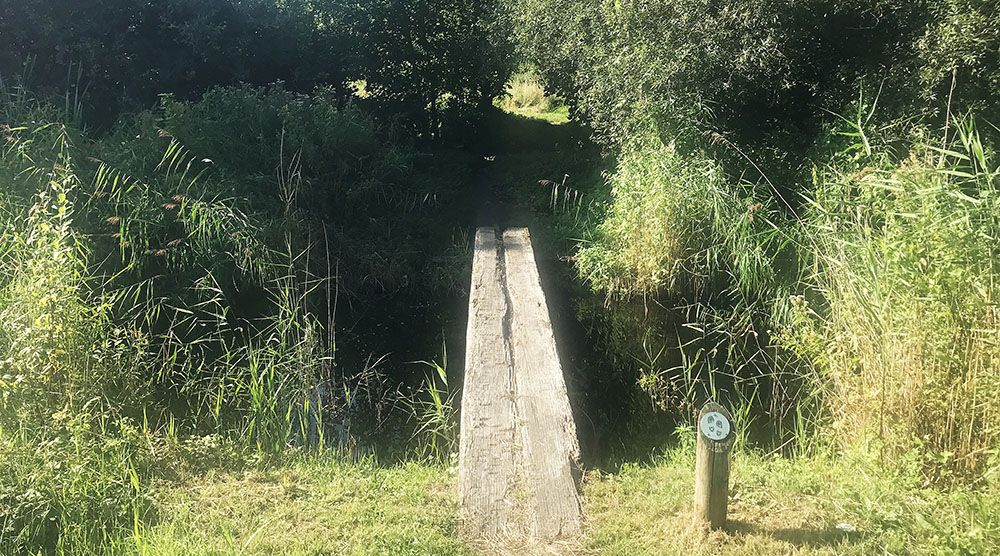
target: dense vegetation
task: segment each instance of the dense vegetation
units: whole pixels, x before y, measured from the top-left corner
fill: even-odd
[[[309,93],[319,85],[330,86],[332,99],[343,105],[360,84],[385,106],[384,113],[411,118],[426,133],[437,132],[441,110],[476,106],[500,94],[512,63],[511,44],[501,6],[495,2],[457,2],[441,0],[358,2],[297,0],[225,0],[206,2],[196,0],[79,2],[38,0],[4,0],[0,5],[0,31],[7,44],[0,56],[0,76],[7,80],[20,77],[35,91],[64,96],[67,108],[85,111],[90,126],[109,126],[122,111],[151,108],[161,93],[191,100],[212,87],[242,83],[266,85],[281,81],[290,90]]]
[[[0,554],[428,553],[470,553],[459,539],[449,466],[455,451],[462,322],[471,255],[469,241],[487,177],[509,223],[531,224],[561,342],[590,470],[584,486],[593,526],[586,544],[599,553],[761,551],[987,553],[1000,547],[997,498],[1000,428],[989,416],[1000,388],[1000,167],[995,150],[1000,131],[1000,6],[989,0],[632,1],[522,0],[517,2],[281,0],[0,0],[0,401]],[[647,531],[678,527],[690,481],[691,415],[708,398],[730,404],[739,423],[735,515],[751,520],[764,502],[781,509],[769,518],[776,526],[805,511],[795,528],[827,527],[809,539],[748,527],[727,540],[686,533],[666,540]],[[849,484],[858,472],[878,480]],[[270,538],[276,520],[290,527]]]
[[[59,529],[116,516],[108,527],[130,525],[140,486],[192,435],[222,434],[204,448],[210,452],[228,442],[268,453],[284,450],[288,443],[354,446],[385,403],[375,366],[352,369],[362,358],[335,360],[334,356],[382,349],[359,333],[346,329],[336,338],[336,319],[361,320],[370,310],[391,317],[378,303],[404,304],[395,313],[420,318],[407,287],[420,287],[420,303],[452,296],[465,263],[462,248],[451,250],[452,227],[435,224],[438,214],[461,202],[455,182],[428,175],[418,153],[393,131],[355,109],[337,110],[321,91],[307,98],[279,89],[214,89],[195,104],[167,100],[159,110],[129,118],[114,133],[96,141],[61,123],[58,112],[14,93],[4,100],[5,120],[24,124],[7,127],[1,168],[5,182],[2,300],[5,461],[9,528],[6,538],[28,547],[51,542],[96,542]],[[38,477],[46,461],[65,461],[46,478]],[[336,418],[338,438],[323,439]],[[354,344],[347,352],[335,351],[337,341]]]
[[[156,480],[216,467],[267,461],[289,450],[335,449],[360,456],[382,443],[381,456],[412,454],[448,458],[451,403],[435,404],[447,375],[432,373],[422,387],[426,366],[407,361],[441,357],[441,338],[463,289],[468,257],[470,155],[435,138],[470,125],[471,110],[501,92],[511,58],[494,4],[441,2],[345,4],[301,2],[121,2],[4,2],[0,11],[0,32],[9,43],[0,56],[0,118],[2,122],[0,242],[0,387],[0,553],[103,553],[157,517],[150,490]],[[406,424],[410,414],[425,415],[421,430]]]
[[[720,394],[708,380],[693,388],[695,398],[722,395],[738,406],[763,398],[773,424],[787,414],[798,443],[831,433],[839,446],[873,442],[895,454],[918,450],[930,477],[980,481],[997,463],[1000,432],[987,417],[1000,381],[997,365],[1000,208],[997,204],[998,164],[992,152],[1000,108],[994,91],[1000,76],[1000,18],[993,2],[859,2],[840,0],[791,2],[589,2],[543,0],[518,3],[519,45],[550,87],[565,97],[618,162],[607,182],[613,200],[593,205],[600,223],[574,232],[588,238],[577,255],[579,271],[594,287],[615,296],[653,295],[669,306],[682,306],[697,337],[675,340],[685,357],[675,366],[653,361],[640,380],[655,400],[669,400],[688,389],[691,376],[706,378],[715,368],[732,375]]]

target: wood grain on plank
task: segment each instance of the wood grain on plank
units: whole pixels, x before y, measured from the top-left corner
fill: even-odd
[[[461,430],[459,454],[459,498],[464,520],[469,527],[488,537],[518,535],[523,528],[517,507],[521,455],[516,443],[517,436],[510,356],[504,332],[504,323],[508,308],[502,284],[504,278],[496,232],[489,228],[481,228],[476,235],[468,318],[466,363],[461,416]]]
[[[580,532],[582,517],[577,481],[579,466],[579,445],[566,385],[558,355],[555,338],[528,231],[524,228],[505,230],[503,240],[508,301],[511,305],[510,342],[514,372],[514,390],[517,405],[518,425],[521,440],[522,464],[529,504],[529,527],[533,536],[545,539],[575,536]]]
[[[577,435],[548,311],[527,229],[508,230],[501,237],[491,228],[477,230],[470,297],[466,365],[462,407],[459,464],[459,496],[465,525],[477,536],[512,541],[548,541],[576,536],[581,530],[581,509],[577,483],[579,454]]]

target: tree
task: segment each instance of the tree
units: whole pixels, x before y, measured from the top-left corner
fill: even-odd
[[[0,54],[0,77],[23,76],[34,91],[83,97],[93,124],[110,124],[121,111],[154,105],[158,94],[171,93],[181,98],[193,98],[211,87],[241,82],[264,84],[282,81],[291,89],[309,90],[319,84],[343,84],[347,71],[344,44],[338,28],[320,28],[309,0],[222,0],[209,2],[189,0],[0,0],[0,34],[7,44]]]
[[[513,67],[513,48],[502,3],[491,1],[448,0],[376,0],[352,5],[343,13],[354,47],[358,65],[355,78],[364,80],[373,99],[413,118],[419,129],[430,136],[439,133],[441,109],[464,109],[483,106],[499,95]]]

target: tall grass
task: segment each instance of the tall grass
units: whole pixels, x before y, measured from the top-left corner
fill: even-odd
[[[656,139],[626,148],[609,180],[613,199],[605,219],[579,253],[578,269],[591,284],[615,298],[644,295],[675,306],[684,323],[675,342],[666,337],[667,347],[647,346],[638,383],[661,407],[687,414],[704,399],[724,399],[749,421],[756,416],[782,446],[868,447],[888,458],[916,454],[929,481],[985,481],[996,468],[1000,439],[987,411],[998,399],[1000,323],[997,319],[1000,213],[997,203],[998,168],[971,118],[953,122],[948,143],[919,138],[903,148],[910,154],[899,157],[901,140],[888,141],[867,131],[865,112],[856,119],[842,119],[830,135],[831,152],[820,153],[810,186],[794,212],[770,182],[742,186],[698,153],[681,153]]]
[[[985,478],[1000,449],[1000,428],[988,417],[1000,387],[1000,320],[997,315],[1000,298],[1000,207],[997,196],[1000,172],[970,118],[957,123],[957,139],[945,149],[920,142],[906,159],[896,163],[883,154],[874,152],[848,173],[835,165],[819,170],[805,225],[810,239],[810,271],[805,278],[806,294],[794,307],[800,326],[792,326],[794,342],[829,379],[832,387],[828,401],[841,439],[847,442],[876,442],[888,456],[917,449],[932,479]]]
[[[429,256],[454,229],[435,214],[451,203],[450,186],[461,179],[462,161],[453,162],[453,176],[429,178],[430,157],[420,157],[405,138],[352,107],[337,107],[335,92],[321,90],[310,96],[250,87],[216,89],[196,103],[165,98],[160,109],[126,117],[112,133],[96,139],[70,124],[70,115],[9,86],[0,91],[0,418],[0,554],[97,554],[141,544],[146,525],[157,518],[152,482],[214,468],[268,462],[289,453],[328,450],[355,455],[374,440],[361,435],[384,426],[400,399],[402,377],[386,377],[373,363],[356,372],[334,355],[347,339],[364,358],[371,330],[338,335],[335,324],[341,300],[358,315],[372,312],[372,298],[385,305],[402,289],[418,291],[420,307],[434,310],[433,296],[457,288],[455,275],[470,261],[466,242],[445,257]],[[443,419],[429,430],[430,453],[443,459],[453,447],[453,401],[438,377],[427,384],[428,411]]]
[[[732,184],[721,168],[706,157],[696,154],[682,154],[673,146],[652,136],[634,141],[619,157],[617,169],[608,178],[613,200],[605,219],[596,229],[595,240],[579,253],[579,266],[582,275],[596,287],[615,295],[679,291],[698,297],[710,290],[738,289],[736,293],[766,295],[775,285],[780,267],[773,264],[774,258],[789,243],[788,235],[768,223],[776,208],[750,188]]]
[[[196,155],[168,133],[147,126],[131,145],[94,142],[61,122],[63,115],[17,91],[0,97],[0,112],[6,120],[0,163],[0,227],[0,468],[0,552],[89,554],[137,535],[154,513],[148,488],[155,477],[180,472],[201,460],[258,459],[296,447],[324,445],[323,406],[338,399],[316,395],[320,381],[331,379],[332,349],[315,309],[329,292],[329,279],[314,276],[310,256],[319,257],[296,225],[302,214],[291,202],[271,213],[238,197],[221,195],[232,183],[208,159]],[[302,184],[292,178],[285,181],[285,194]],[[239,295],[254,295],[255,304],[241,303]]]
[[[653,312],[658,304],[668,307],[666,318],[638,318],[630,325],[651,328],[638,335],[641,345],[634,340],[636,333],[625,334],[622,348],[641,364],[637,385],[648,394],[656,407],[686,418],[696,415],[699,406],[709,399],[729,403],[744,418],[745,432],[766,427],[777,445],[793,434],[794,416],[807,402],[803,397],[814,377],[795,368],[796,357],[774,348],[769,338],[773,315],[785,309],[775,300],[788,297],[788,277],[797,275],[793,246],[795,231],[772,224],[779,218],[777,207],[748,185],[734,184],[718,165],[697,153],[684,154],[653,136],[632,143],[619,157],[617,169],[607,177],[613,199],[607,213],[576,257],[578,270],[595,288],[608,294],[611,308],[631,297],[642,297]],[[763,413],[768,416],[752,427],[750,421]]]
[[[504,110],[511,112],[522,112],[526,111],[545,112],[553,108],[554,104],[553,98],[547,95],[545,88],[540,79],[535,73],[523,72],[515,75],[509,80],[505,87],[505,94],[502,98],[502,106]]]
[[[420,389],[409,401],[410,410],[418,425],[413,437],[422,448],[424,457],[441,462],[445,462],[457,455],[458,441],[458,411],[455,391],[449,390],[447,348],[442,344],[442,362],[418,362],[429,369]]]
[[[9,138],[3,161],[4,173],[17,169],[19,179],[35,181],[39,186],[29,205],[21,210],[8,204],[0,260],[0,439],[0,550],[11,553],[32,553],[37,550],[67,552],[102,543],[106,538],[125,535],[148,506],[140,470],[149,465],[150,454],[139,425],[129,414],[129,408],[141,407],[147,395],[145,335],[113,324],[107,297],[88,291],[87,248],[84,239],[73,229],[73,205],[68,198],[80,184],[75,172],[71,141],[65,129],[55,126],[35,132],[52,134],[53,161],[44,167],[24,158],[16,139]]]

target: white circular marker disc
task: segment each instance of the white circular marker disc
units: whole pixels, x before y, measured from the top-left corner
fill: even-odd
[[[717,441],[721,441],[725,439],[729,436],[731,429],[731,425],[729,421],[722,413],[712,411],[705,414],[700,421],[700,429],[707,439]]]

